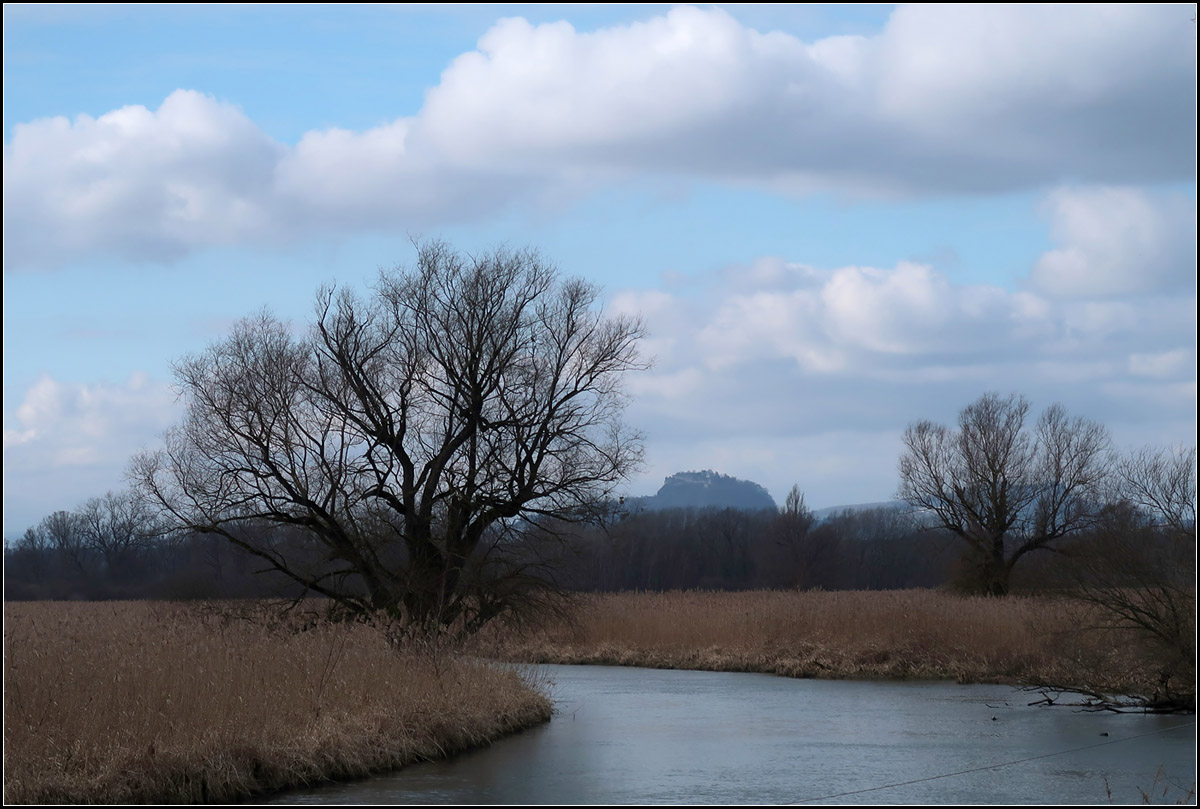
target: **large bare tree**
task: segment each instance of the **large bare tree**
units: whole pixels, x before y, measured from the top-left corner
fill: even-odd
[[[605,315],[598,306],[598,289],[581,280],[564,278],[535,252],[500,248],[478,256],[466,256],[442,242],[420,243],[414,269],[383,273],[367,299],[347,289],[326,288],[317,294],[315,323],[305,336],[266,313],[239,322],[228,337],[176,365],[187,406],[186,421],[166,435],[164,449],[139,456],[132,471],[141,488],[183,528],[225,536],[310,592],[326,596],[356,615],[384,612],[426,632],[480,620],[483,602],[495,613],[496,592],[481,593],[479,573],[506,548],[515,529],[585,516],[593,505],[609,497],[641,459],[641,437],[623,426],[622,376],[643,366],[636,348],[644,330],[638,318]]]
[[[1033,551],[1056,550],[1058,541],[1091,526],[1103,505],[1103,488],[1108,475],[1108,432],[1103,426],[1083,418],[1070,418],[1058,404],[1045,410],[1031,431],[1026,425],[1030,405],[1022,396],[988,393],[960,411],[957,429],[924,420],[911,424],[904,434],[898,497],[932,516],[939,525],[967,543],[974,588],[990,595],[1007,594],[1011,572],[1019,560]]]

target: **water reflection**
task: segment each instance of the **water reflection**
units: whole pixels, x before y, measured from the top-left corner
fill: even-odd
[[[1149,790],[1161,765],[1169,781],[1158,781],[1175,798],[1195,783],[1195,718],[1083,713],[1066,708],[1028,707],[1031,696],[1007,687],[957,684],[796,680],[765,675],[615,668],[541,666],[552,682],[558,712],[553,722],[449,762],[414,766],[387,776],[278,797],[280,803],[564,804],[929,803],[1108,803],[1141,803],[1139,788]]]

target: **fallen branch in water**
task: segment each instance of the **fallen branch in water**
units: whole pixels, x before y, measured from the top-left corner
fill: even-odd
[[[1024,691],[1041,693],[1042,699],[1027,703],[1031,706],[1059,706],[1076,708],[1083,711],[1098,712],[1158,714],[1192,713],[1188,706],[1134,695],[1112,695],[1077,687],[1052,686],[1038,685],[1023,687]],[[1059,702],[1064,695],[1075,695],[1086,699],[1082,701]]]

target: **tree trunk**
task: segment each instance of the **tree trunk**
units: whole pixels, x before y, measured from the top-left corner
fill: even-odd
[[[1009,591],[1009,583],[1010,565],[1005,561],[1003,535],[993,538],[990,557],[984,570],[984,594],[990,596],[1006,596]]]

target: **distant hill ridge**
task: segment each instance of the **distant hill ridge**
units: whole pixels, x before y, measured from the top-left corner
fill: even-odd
[[[841,505],[814,510],[813,515],[818,521],[835,517],[847,512],[852,513],[881,509],[904,511],[912,511],[912,507],[902,501],[892,500],[888,501]]]
[[[757,483],[721,474],[711,470],[681,472],[667,477],[655,496],[632,498],[626,501],[631,510],[642,510],[651,511],[674,508],[730,508],[755,511],[767,509],[777,510],[777,505],[766,489]]]

